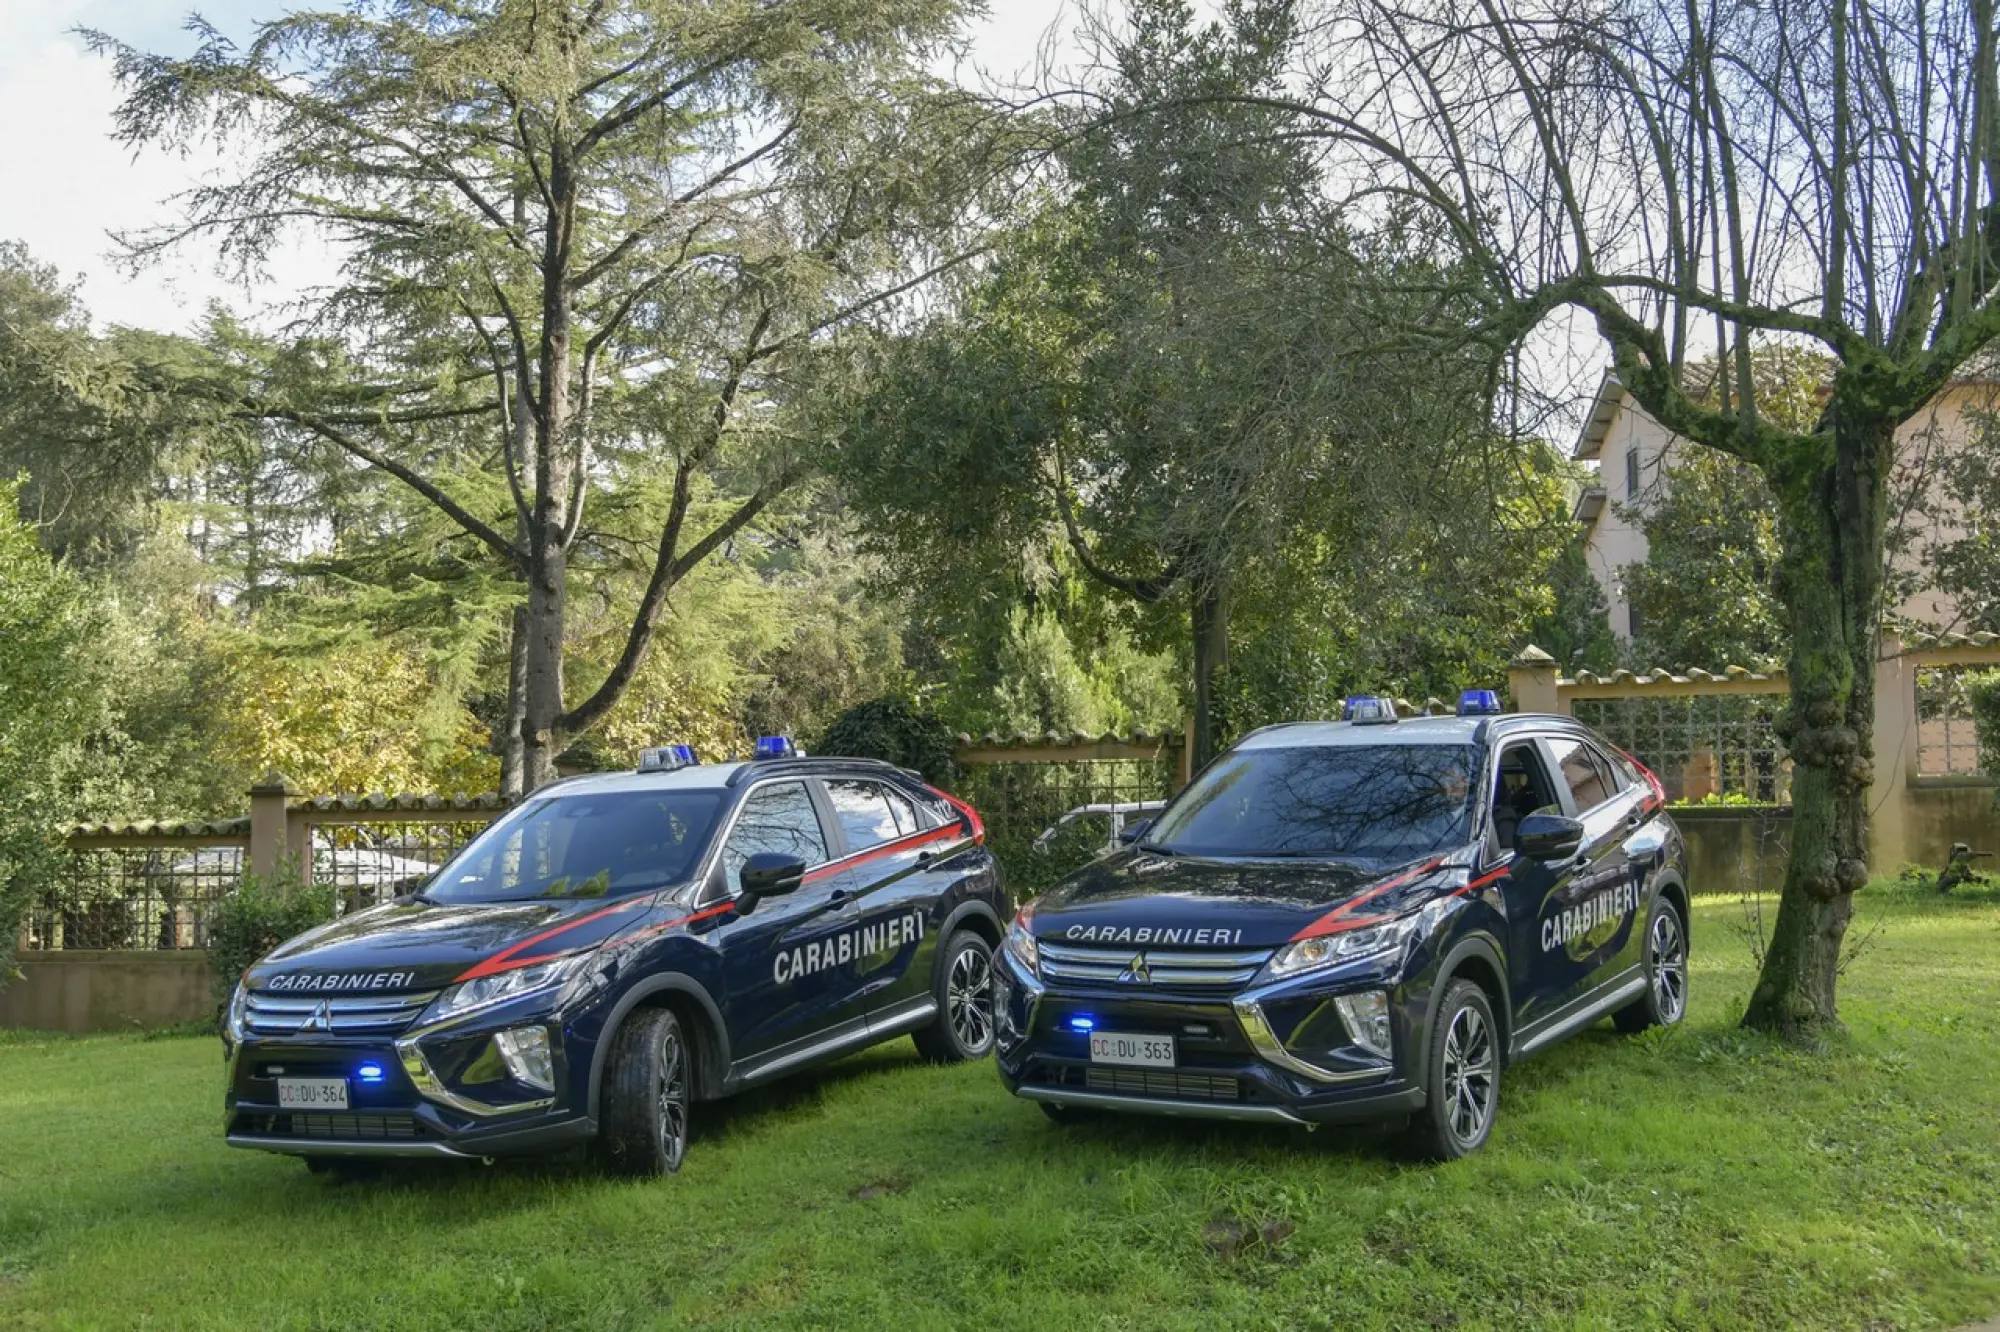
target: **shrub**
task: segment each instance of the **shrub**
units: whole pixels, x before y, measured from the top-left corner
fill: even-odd
[[[948,727],[934,714],[919,711],[903,698],[886,695],[851,707],[835,719],[811,752],[852,757],[875,758],[918,771],[928,781],[945,787],[956,779],[955,740]]]
[[[306,884],[293,867],[267,879],[247,874],[238,890],[221,901],[210,926],[210,958],[215,971],[219,1015],[225,1008],[242,974],[255,962],[283,942],[334,918],[335,894],[332,886]]]
[[[1964,683],[1967,697],[1974,722],[1982,769],[1988,777],[2000,784],[2000,671],[1991,671],[1967,677]],[[1996,801],[2000,801],[2000,790],[1996,790]]]

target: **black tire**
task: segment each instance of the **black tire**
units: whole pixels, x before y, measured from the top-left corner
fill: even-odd
[[[1499,1028],[1486,993],[1476,985],[1460,979],[1449,983],[1438,1007],[1425,1050],[1426,1085],[1429,1089],[1426,1105],[1412,1117],[1407,1132],[1408,1147],[1423,1159],[1444,1161],[1460,1159],[1479,1149],[1490,1135],[1499,1108],[1502,1053]]]
[[[1645,994],[1613,1015],[1615,1026],[1621,1033],[1636,1034],[1655,1026],[1674,1026],[1685,1018],[1688,994],[1688,941],[1686,922],[1674,901],[1663,895],[1656,898],[1646,923],[1644,942]]]
[[[993,958],[991,946],[977,934],[964,929],[950,936],[942,955],[935,984],[937,1015],[932,1023],[912,1034],[920,1055],[935,1063],[953,1063],[984,1058],[993,1050],[995,1034],[993,1003]]]
[[[626,1018],[614,1036],[601,1090],[600,1159],[614,1173],[643,1178],[678,1172],[685,1152],[695,1055],[678,1016],[665,1008],[640,1008]]]

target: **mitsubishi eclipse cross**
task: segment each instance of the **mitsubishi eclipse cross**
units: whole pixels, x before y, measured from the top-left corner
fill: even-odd
[[[1688,902],[1683,846],[1653,775],[1569,717],[1502,714],[1492,691],[1468,691],[1456,716],[1400,719],[1387,699],[1349,699],[1346,722],[1282,724],[1255,732],[1216,759],[1149,824],[1127,829],[1131,845],[1091,863],[1021,909],[1009,929],[996,973],[997,1064],[1004,1083],[1060,1121],[1105,1109],[1299,1124],[1403,1120],[1421,1153],[1448,1160],[1480,1148],[1495,1124],[1504,1067],[1610,1014],[1623,1032],[1681,1021],[1687,1000]]]
[[[679,1169],[692,1105],[905,1033],[934,1061],[980,1058],[992,1048],[991,957],[1006,919],[994,862],[972,809],[883,762],[803,756],[774,736],[750,763],[699,765],[685,745],[647,751],[636,773],[578,777],[547,786],[485,830],[414,895],[345,917],[285,943],[248,969],[226,1013],[226,1136],[230,1145],[301,1155],[317,1170],[376,1156],[498,1157],[593,1142],[610,1168],[642,1175]]]

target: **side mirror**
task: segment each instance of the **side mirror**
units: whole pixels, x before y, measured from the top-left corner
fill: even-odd
[[[1556,814],[1539,813],[1528,815],[1519,822],[1515,838],[1516,849],[1524,857],[1538,861],[1557,861],[1573,856],[1581,849],[1585,828],[1579,820]]]
[[[799,887],[806,870],[805,862],[799,857],[781,852],[764,851],[751,855],[740,870],[739,883],[742,892],[747,898],[788,894]]]
[[[1119,840],[1123,843],[1129,845],[1138,842],[1153,825],[1155,821],[1151,816],[1126,824],[1119,834]]]

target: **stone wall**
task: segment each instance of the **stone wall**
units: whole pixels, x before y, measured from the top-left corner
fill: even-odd
[[[0,987],[0,1027],[76,1033],[166,1026],[215,1016],[212,970],[205,950],[56,950],[18,953],[15,963],[22,975]]]
[[[1760,890],[1776,894],[1782,887],[1789,846],[1791,810],[1783,807],[1672,807],[1668,811],[1683,834],[1687,845],[1690,888],[1694,894],[1733,893]]]
[[[1991,858],[1974,863],[1985,872],[2000,871],[2000,806],[1996,806],[1995,789],[1989,782],[1918,778],[1905,793],[1905,840],[1902,850],[1905,859],[1935,870],[1943,865],[1952,843],[1964,842],[1975,850],[1993,853]]]

